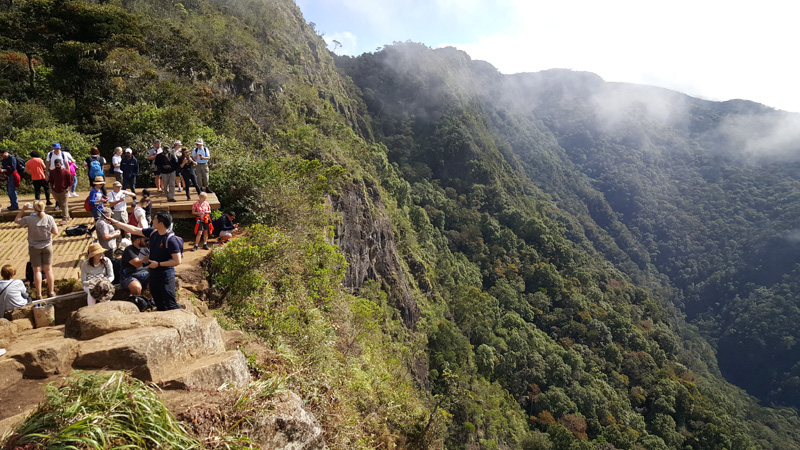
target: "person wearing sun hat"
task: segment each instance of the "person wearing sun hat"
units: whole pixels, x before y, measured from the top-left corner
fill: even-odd
[[[91,290],[98,283],[97,279],[105,279],[110,283],[114,281],[114,274],[111,261],[104,255],[105,249],[98,243],[92,243],[88,246],[87,253],[88,258],[81,264],[81,282],[87,295],[87,302],[89,306],[94,305],[98,299],[94,297]],[[104,301],[101,297],[99,300]]]
[[[209,172],[208,163],[210,159],[210,152],[204,145],[204,141],[202,138],[198,138],[195,143],[196,148],[192,152],[192,158],[196,164],[195,170],[200,188],[208,193],[212,192],[209,188]]]
[[[90,192],[87,199],[88,204],[91,206],[91,213],[96,222],[101,217],[103,206],[103,204],[109,200],[103,192],[105,181],[103,177],[98,176],[94,178]]]

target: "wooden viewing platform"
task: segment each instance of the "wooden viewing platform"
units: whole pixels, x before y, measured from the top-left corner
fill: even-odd
[[[75,237],[69,237],[64,234],[64,229],[69,225],[86,224],[90,229],[94,223],[90,213],[84,210],[84,201],[89,192],[79,192],[80,196],[68,198],[72,218],[66,226],[59,225],[59,235],[53,238],[54,249],[53,260],[54,276],[56,280],[80,278],[80,264],[86,257],[86,250],[90,242],[96,238],[96,233]],[[23,228],[13,222],[18,212],[5,210],[9,206],[8,195],[1,195],[0,202],[3,208],[0,214],[0,265],[11,264],[17,271],[16,279],[24,279],[26,265],[29,260],[27,239],[28,235],[27,228]],[[168,202],[164,193],[158,193],[154,187],[151,191],[152,197],[152,212],[169,211],[174,218],[181,219],[193,218],[192,207],[198,198],[196,191],[192,190],[192,200],[185,200],[185,193],[176,193],[176,202]],[[17,198],[21,209],[26,203],[34,201],[34,194],[23,194]],[[215,194],[209,193],[207,199],[212,209],[220,209],[220,204]],[[58,224],[62,220],[60,211],[51,206],[44,211],[53,216]],[[128,198],[128,214],[132,211],[131,202]]]
[[[173,218],[180,219],[193,218],[192,209],[193,204],[198,200],[197,193],[193,188],[191,192],[192,200],[186,200],[185,192],[176,193],[175,198],[176,202],[168,202],[166,196],[163,192],[159,193],[156,189],[151,188],[152,211],[165,211],[170,212]],[[82,218],[91,217],[91,213],[84,210],[84,203],[89,192],[79,192],[79,196],[67,198],[70,208],[70,213],[73,218]],[[0,204],[3,208],[0,214],[0,222],[12,222],[18,211],[6,211],[10,204],[7,195],[2,195],[0,199]],[[207,200],[212,210],[220,208],[220,203],[215,193],[209,193]],[[26,203],[34,201],[34,194],[23,194],[18,196],[18,203],[21,209]],[[57,218],[61,218],[60,211],[51,206],[46,208],[45,212]],[[131,199],[127,198],[128,213],[132,212]],[[137,195],[141,198],[141,189],[137,187],[138,191]],[[44,201],[44,192],[40,197]],[[51,201],[55,201],[51,194]],[[107,191],[112,189],[108,186]]]

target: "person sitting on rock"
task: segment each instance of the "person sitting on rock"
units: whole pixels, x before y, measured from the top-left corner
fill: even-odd
[[[112,212],[111,208],[105,208],[101,211],[102,215],[102,219],[97,221],[95,227],[96,227],[97,241],[106,251],[106,256],[113,257],[115,249],[117,248],[117,238],[121,235],[120,231],[114,228],[109,221],[112,216]]]
[[[98,278],[103,278],[113,283],[114,278],[114,274],[111,260],[104,255],[105,249],[98,243],[91,243],[87,249],[88,259],[81,264],[81,280],[84,290],[87,294],[87,302],[89,306],[93,305],[97,302],[89,290],[92,286],[92,280]]]
[[[213,226],[214,232],[217,236],[218,242],[222,244],[227,243],[238,229],[238,224],[234,223],[236,216],[235,212],[232,211],[213,221]]]
[[[149,237],[150,261],[148,267],[150,271],[149,289],[159,311],[164,311],[183,308],[176,302],[175,287],[175,267],[181,264],[183,248],[182,241],[170,229],[172,222],[172,216],[166,212],[159,212],[154,215],[152,228],[141,229],[113,219],[109,221],[119,229],[134,235]]]
[[[136,296],[141,295],[143,289],[148,286],[149,276],[149,271],[147,267],[149,263],[149,241],[147,237],[138,235],[131,235],[132,242],[130,246],[126,247],[122,254],[121,261],[122,278],[121,287],[128,290],[130,294]]]
[[[30,297],[23,281],[18,279],[12,279],[16,275],[16,271],[11,265],[7,264],[0,268],[0,276],[2,276],[2,280],[0,280],[0,312],[0,317],[8,311],[27,305],[30,301]]]

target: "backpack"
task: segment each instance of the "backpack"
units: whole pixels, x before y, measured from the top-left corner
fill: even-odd
[[[85,224],[78,224],[80,225],[75,225],[67,227],[64,232],[66,236],[80,236],[88,234],[88,226]]]
[[[17,173],[21,176],[25,174],[25,167],[26,169],[25,162],[26,162],[23,158],[19,157],[15,157],[16,163],[16,169]]]
[[[138,226],[138,222],[135,216],[135,208],[128,216],[128,225],[137,226]]]
[[[93,181],[97,177],[103,177],[103,172],[101,163],[96,159],[92,158],[91,162],[89,164],[89,176]]]
[[[84,207],[85,211],[90,212],[91,212],[92,208],[92,204],[89,201],[90,197],[87,197],[84,203]]]
[[[151,309],[153,310],[158,309],[153,299],[149,299],[145,297],[141,296],[137,296],[131,295],[124,300],[134,303],[136,305],[140,312],[144,312]]]

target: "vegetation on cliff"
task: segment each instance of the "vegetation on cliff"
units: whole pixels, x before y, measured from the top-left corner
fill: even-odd
[[[681,204],[703,197],[705,190],[672,198],[666,213],[647,212],[664,197],[640,194],[657,188],[628,177],[624,156],[647,177],[649,153],[624,152],[645,138],[668,139],[669,129],[628,125],[626,134],[593,134],[582,122],[600,115],[576,98],[604,83],[589,75],[515,80],[452,49],[432,50],[417,44],[397,44],[370,55],[335,60],[290,0],[189,0],[181,3],[140,0],[27,0],[0,5],[0,145],[23,155],[52,141],[67,142],[79,156],[95,143],[105,152],[124,144],[143,157],[154,138],[190,140],[202,136],[213,153],[212,184],[226,208],[234,210],[247,228],[243,237],[214,252],[206,267],[220,320],[257,335],[275,350],[275,357],[252,364],[264,378],[285,378],[285,385],[299,393],[324,426],[326,440],[332,448],[528,448],[533,449],[800,448],[800,423],[794,410],[767,409],[720,377],[712,346],[679,313],[680,299],[706,298],[682,270],[690,265],[705,274],[728,256],[710,250],[693,266],[687,258],[700,254],[708,234],[696,236],[686,230],[703,217],[669,214],[680,206],[697,213],[703,206]],[[792,280],[781,278],[784,290],[749,290],[735,302],[710,310],[739,325],[719,338],[719,348],[753,329],[750,321],[791,305]],[[700,159],[705,154],[690,142],[676,138],[670,148]],[[767,341],[792,344],[777,330]],[[601,165],[601,155],[614,155],[618,164]],[[703,324],[706,331],[724,323],[714,318]]]

